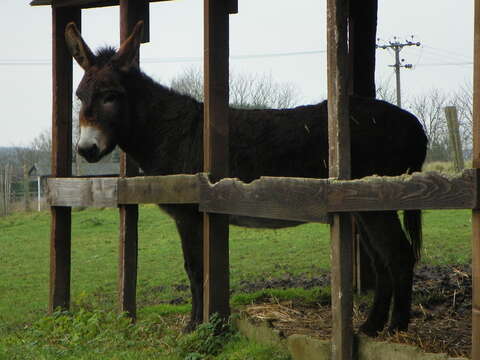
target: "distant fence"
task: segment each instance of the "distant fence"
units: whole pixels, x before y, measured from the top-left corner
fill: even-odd
[[[8,215],[10,211],[11,197],[11,171],[10,166],[6,165],[7,166],[0,167],[0,216],[4,216]]]

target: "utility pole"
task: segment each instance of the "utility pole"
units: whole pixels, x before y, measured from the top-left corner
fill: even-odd
[[[396,78],[396,88],[397,106],[401,107],[401,91],[400,72],[401,68],[412,69],[414,65],[410,64],[402,64],[405,60],[400,58],[400,53],[403,48],[407,46],[419,46],[422,44],[419,42],[408,41],[402,42],[397,41],[397,37],[394,37],[394,42],[390,41],[389,44],[379,45],[375,47],[382,49],[392,49],[395,53],[395,65],[388,65],[395,68]]]

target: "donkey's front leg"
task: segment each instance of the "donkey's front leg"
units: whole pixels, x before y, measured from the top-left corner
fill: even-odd
[[[371,246],[378,255],[390,274],[391,286],[393,290],[393,306],[389,330],[391,332],[407,330],[410,318],[410,312],[412,296],[412,283],[413,279],[414,257],[412,248],[403,230],[397,213],[392,211],[386,211],[382,212],[365,212],[358,216],[368,232]],[[387,271],[379,269],[380,273]]]
[[[377,336],[380,331],[382,331],[388,320],[390,306],[393,290],[392,282],[389,269],[385,265],[383,261],[372,245],[368,232],[361,220],[361,215],[357,215],[358,228],[362,235],[362,242],[366,250],[375,269],[376,281],[374,296],[374,301],[369,313],[367,320],[360,326],[360,331],[370,336]],[[375,242],[376,238],[373,239]]]
[[[190,321],[184,331],[188,332],[192,331],[202,322],[203,308],[203,220],[202,213],[199,213],[196,207],[187,205],[184,209],[188,211],[175,212],[174,218],[181,238],[182,247],[184,258],[184,266],[189,278],[192,297],[192,309]]]

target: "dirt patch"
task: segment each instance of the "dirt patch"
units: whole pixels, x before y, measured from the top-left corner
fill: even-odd
[[[471,267],[466,264],[456,266],[424,266],[417,269],[414,281],[414,303],[412,311],[412,320],[408,332],[398,333],[392,336],[385,333],[380,334],[377,339],[419,346],[424,352],[446,353],[452,356],[470,356],[471,338],[471,302],[472,296]],[[329,339],[331,335],[331,310],[329,304],[306,304],[299,301],[279,301],[275,298],[268,301],[247,306],[245,310],[250,317],[254,320],[266,321],[286,336],[296,333],[308,335],[322,339]],[[279,279],[263,280],[259,282],[242,284],[242,291],[251,291],[268,288],[280,288],[324,286],[329,284],[329,274],[323,274],[313,279],[302,276],[287,275]],[[366,318],[369,307],[369,297],[359,297],[355,303],[354,310],[354,326],[356,330]]]
[[[325,273],[318,275],[320,276],[313,277],[305,275],[294,275],[287,273],[278,278],[269,278],[263,279],[253,282],[243,281],[239,283],[240,288],[239,292],[247,292],[245,293],[253,292],[265,289],[277,289],[298,288],[309,289],[313,287],[321,287],[330,286],[330,273]]]

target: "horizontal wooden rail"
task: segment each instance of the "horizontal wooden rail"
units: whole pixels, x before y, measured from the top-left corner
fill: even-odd
[[[64,206],[115,207],[121,204],[141,204],[152,203],[156,204],[175,203],[199,203],[198,184],[198,175],[170,175],[165,176],[119,178],[51,178],[47,180],[48,192],[47,198],[50,206]]]
[[[64,7],[87,8],[92,8],[110,6],[114,6],[119,5],[119,0],[32,0],[30,3],[31,6],[46,6],[50,5],[53,7]],[[172,1],[170,0],[148,0],[151,2],[168,1]]]
[[[464,209],[475,208],[477,204],[475,193],[476,176],[474,170],[466,170],[459,176],[447,176],[432,172],[414,174],[396,177],[380,177],[376,176],[364,178],[360,180],[342,181],[331,181],[328,186],[327,199],[327,208],[329,212],[345,212],[370,210],[374,211],[399,209],[403,210],[420,209]]]
[[[264,177],[247,184],[237,179],[227,178],[213,184],[209,181],[207,174],[119,178],[48,178],[48,200],[51,206],[72,206],[115,207],[121,204],[199,203],[199,211],[256,217],[315,222],[328,222],[328,213],[341,212],[424,209],[474,209],[479,207],[478,195],[475,190],[478,176],[476,170],[470,169],[457,176],[448,176],[430,172],[394,177],[383,177],[373,176],[358,180],[342,181],[331,179]]]
[[[247,184],[232,178],[224,179],[212,185],[205,174],[200,174],[199,178],[200,182],[200,202],[199,211],[266,218],[318,222],[328,222],[328,215],[326,199],[326,194],[328,183],[327,179],[292,178],[274,177],[264,177]]]
[[[465,170],[461,175],[452,177],[430,172],[394,177],[382,177],[374,176],[356,180],[343,181],[331,179],[282,178],[264,177],[247,184],[235,179],[224,179],[214,184],[209,183],[206,175],[200,175],[200,210],[227,214],[303,221],[326,222],[328,213],[341,212],[424,209],[469,209],[477,207],[477,197],[475,193],[476,174],[474,170]]]

